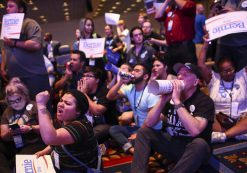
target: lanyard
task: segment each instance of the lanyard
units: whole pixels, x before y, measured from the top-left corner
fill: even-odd
[[[147,85],[146,83],[142,91],[141,96],[136,106],[136,90],[135,88],[134,97],[134,108],[136,112],[137,109],[137,107],[138,109],[141,102],[144,91]]]
[[[232,93],[235,81],[235,77],[232,83],[230,92],[228,92],[227,88],[226,88],[222,79],[221,80],[221,84],[223,87],[225,91],[230,97],[230,116],[231,118],[232,108],[232,94],[234,93]]]

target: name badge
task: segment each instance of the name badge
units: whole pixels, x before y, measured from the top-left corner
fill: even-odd
[[[238,109],[239,103],[237,102],[232,102],[231,105],[231,112],[232,118],[238,118]]]
[[[173,22],[171,19],[168,23],[168,27],[167,30],[170,31],[172,30]]]
[[[89,62],[90,67],[91,66],[95,66],[95,59],[90,59]]]
[[[53,149],[53,155],[55,167],[58,169],[60,169],[59,158],[59,154],[55,151]]]

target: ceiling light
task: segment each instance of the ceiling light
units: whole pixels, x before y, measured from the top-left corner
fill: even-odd
[[[31,5],[33,5],[34,4],[32,0],[29,0],[28,4]]]
[[[116,6],[112,6],[112,9],[116,9],[117,7]]]
[[[129,11],[132,9],[130,8],[125,9],[128,11]]]
[[[69,12],[65,12],[64,15],[67,16],[69,15]]]
[[[102,7],[103,7],[103,4],[100,4],[97,6]]]
[[[39,8],[35,6],[31,9],[34,11],[37,11],[38,9]]]
[[[68,8],[64,8],[64,11],[68,11],[69,9]]]
[[[114,11],[113,10],[109,10],[109,13],[113,13]]]
[[[46,17],[42,15],[42,16],[39,17],[42,19],[44,19]]]
[[[101,0],[101,2],[106,2],[106,0]]]
[[[124,13],[125,13],[129,12],[125,10]]]
[[[101,11],[101,8],[97,8],[96,11]]]
[[[114,4],[119,5],[122,3],[118,1]]]
[[[67,1],[66,3],[65,1],[63,4],[63,7],[67,7],[68,5]]]
[[[69,16],[65,16],[65,20],[68,21],[70,20],[70,17]]]
[[[47,19],[43,18],[45,19],[42,19],[43,22],[47,22]]]
[[[142,2],[142,0],[136,0],[137,4],[138,3]]]
[[[131,7],[135,7],[137,5],[135,4],[131,4]]]

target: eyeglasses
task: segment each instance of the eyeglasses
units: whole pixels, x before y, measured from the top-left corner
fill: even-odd
[[[226,75],[224,74],[232,73],[236,70],[234,68],[230,68],[225,70],[220,71],[220,73]]]
[[[11,105],[20,103],[22,99],[22,97],[18,97],[17,99],[13,100],[7,100],[8,104],[10,104]]]
[[[95,75],[85,74],[81,76],[84,78],[95,78],[95,76],[93,76]]]

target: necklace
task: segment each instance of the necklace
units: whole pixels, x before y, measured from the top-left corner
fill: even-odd
[[[135,88],[134,95],[134,107],[135,111],[138,109],[141,102],[144,91],[147,85],[146,83],[143,89],[139,100],[136,106],[136,90]]]

